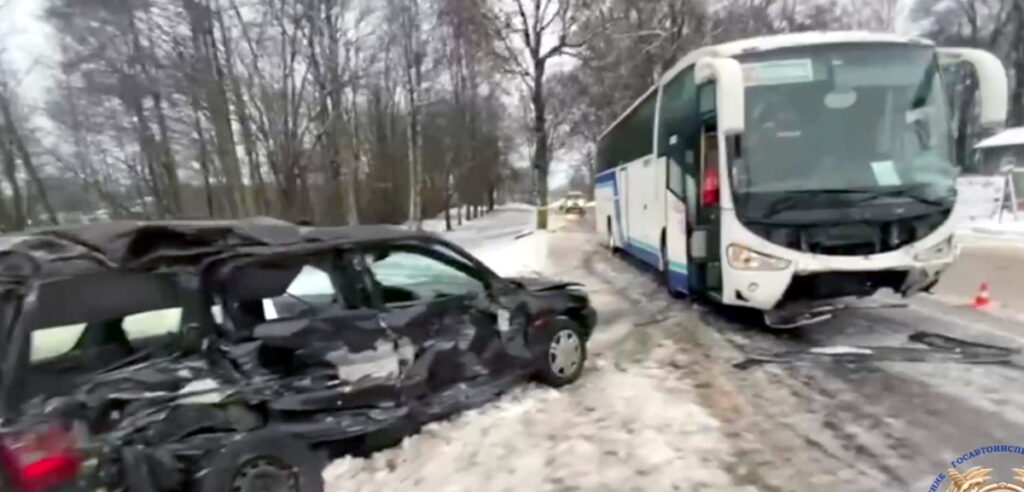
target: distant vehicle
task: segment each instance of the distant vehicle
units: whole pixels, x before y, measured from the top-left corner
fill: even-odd
[[[748,39],[702,48],[685,56],[601,136],[599,144],[595,193],[598,230],[610,247],[624,250],[661,270],[670,291],[701,296],[727,305],[742,306],[764,311],[766,324],[784,329],[827,319],[848,297],[866,297],[885,287],[907,296],[931,288],[954,259],[956,180],[961,165],[955,161],[950,113],[940,72],[944,66],[956,63],[970,64],[979,80],[982,125],[1003,126],[1007,109],[1007,78],[999,59],[977,49],[939,48],[923,38],[855,32],[817,32]]]
[[[568,214],[572,214],[585,215],[586,210],[586,198],[581,192],[569,192],[561,205],[561,212]]]
[[[111,223],[0,236],[0,315],[0,490],[21,492],[82,491],[316,492],[323,489],[321,473],[328,452],[362,449],[414,432],[421,424],[481,405],[530,377],[555,387],[574,382],[582,372],[596,315],[580,285],[537,278],[501,278],[460,248],[432,235],[385,227],[303,228],[279,221],[251,220],[234,222]]]

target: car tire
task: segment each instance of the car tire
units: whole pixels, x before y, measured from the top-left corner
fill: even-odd
[[[537,345],[539,361],[539,367],[536,377],[540,382],[548,386],[558,388],[575,382],[581,375],[587,358],[586,335],[577,323],[568,318],[558,317],[551,321],[546,328]]]
[[[207,469],[194,488],[194,492],[253,492],[264,490],[295,492],[323,492],[324,486],[322,475],[326,462],[305,444],[279,432],[267,431],[257,431],[230,443],[212,456]]]

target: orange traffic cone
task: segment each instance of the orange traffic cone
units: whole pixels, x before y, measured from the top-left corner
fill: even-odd
[[[990,304],[989,291],[989,287],[987,282],[980,285],[979,291],[974,300],[973,307],[976,309],[987,308]]]

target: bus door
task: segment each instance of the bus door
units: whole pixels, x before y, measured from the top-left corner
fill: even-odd
[[[720,249],[721,239],[720,202],[719,141],[717,130],[717,115],[715,107],[715,83],[708,83],[699,86],[699,113],[700,125],[698,150],[699,150],[696,210],[693,234],[690,235],[690,245],[691,258],[689,270],[691,287],[696,292],[703,292],[720,300],[722,285]]]

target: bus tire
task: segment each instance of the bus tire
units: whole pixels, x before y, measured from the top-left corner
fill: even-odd
[[[611,217],[610,216],[606,218],[607,242],[607,246],[610,251],[614,253],[616,251],[616,247],[612,225]]]
[[[662,281],[668,294],[675,299],[681,298],[682,294],[678,291],[672,288],[671,283],[671,269],[667,254],[667,247],[665,234],[663,230],[661,241],[661,269]]]

